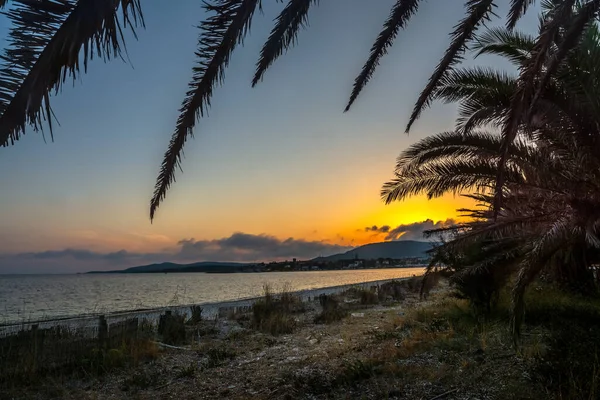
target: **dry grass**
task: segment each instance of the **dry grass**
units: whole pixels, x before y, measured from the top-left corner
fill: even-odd
[[[109,370],[135,366],[144,361],[158,357],[159,350],[148,334],[147,325],[143,321],[139,325],[137,319],[115,323],[107,336],[95,337],[85,330],[60,326],[47,329],[37,329],[23,330],[14,335],[0,339],[0,386],[32,383],[46,377],[59,377],[75,373],[91,374],[95,375],[102,374]]]
[[[262,332],[268,333],[272,335],[278,335],[291,333],[297,328],[297,322],[294,314],[304,311],[304,306],[301,301],[291,290],[290,286],[284,286],[279,293],[274,293],[272,288],[268,285],[264,285],[264,296],[253,304],[252,309],[252,327]]]

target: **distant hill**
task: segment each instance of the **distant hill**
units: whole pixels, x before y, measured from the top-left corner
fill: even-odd
[[[238,272],[245,266],[250,265],[246,263],[220,262],[199,262],[188,264],[181,264],[169,262],[165,262],[163,263],[153,264],[128,268],[123,270],[103,271],[92,271],[88,273],[152,273],[175,272],[201,272],[224,273]]]
[[[418,241],[407,240],[403,241],[394,241],[375,243],[365,245],[355,248],[344,253],[337,254],[326,257],[319,257],[313,260],[315,261],[325,262],[330,261],[348,260],[356,258],[363,259],[389,258],[396,259],[418,257],[422,257],[426,256],[426,252],[433,247],[433,243]]]
[[[386,258],[397,259],[418,257],[422,257],[426,256],[426,252],[432,248],[433,243],[428,242],[405,240],[407,241],[393,241],[369,244],[358,247],[346,252],[325,257],[319,257],[312,260],[318,262],[333,262],[343,260],[351,260],[356,258],[369,260],[370,259]],[[160,263],[133,267],[122,270],[104,271],[91,271],[90,274],[111,273],[154,273],[179,272],[231,273],[242,272],[243,268],[255,264],[251,263],[219,262],[199,262],[188,264],[181,264],[169,262]]]

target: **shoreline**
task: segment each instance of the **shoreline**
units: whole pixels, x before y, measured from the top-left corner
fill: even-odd
[[[248,297],[223,301],[185,304],[181,305],[138,309],[122,311],[94,313],[17,322],[0,323],[0,338],[13,335],[20,331],[30,329],[36,325],[41,329],[61,325],[79,328],[86,328],[97,324],[98,318],[104,317],[111,323],[120,322],[132,318],[140,318],[153,321],[158,321],[160,315],[167,311],[181,313],[189,317],[191,313],[191,307],[198,306],[202,308],[204,317],[212,319],[229,312],[247,311],[255,301],[261,298],[261,296]],[[308,302],[322,294],[329,295],[338,293],[353,287],[377,286],[388,282],[406,280],[412,277],[397,278],[362,282],[358,283],[324,287],[291,291],[304,302]]]

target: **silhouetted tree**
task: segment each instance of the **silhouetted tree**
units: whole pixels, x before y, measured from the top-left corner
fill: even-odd
[[[558,30],[539,73],[531,78],[535,82],[544,81],[536,100],[528,104],[527,119],[519,120],[515,137],[511,139],[510,152],[506,153],[506,125],[512,123],[515,96],[520,96],[523,84],[521,77],[484,68],[467,68],[450,71],[433,93],[432,98],[459,104],[459,114],[456,130],[427,137],[403,151],[397,161],[394,179],[384,185],[381,196],[387,203],[420,194],[433,198],[448,193],[466,193],[480,204],[474,209],[462,210],[472,221],[452,227],[455,237],[440,248],[438,256],[442,262],[454,269],[463,283],[476,286],[477,281],[469,282],[470,275],[494,277],[493,270],[499,268],[519,271],[513,292],[514,328],[517,334],[523,313],[523,297],[526,287],[543,271],[552,271],[582,292],[590,293],[596,290],[591,268],[599,260],[600,238],[600,108],[600,32],[596,24],[589,24],[582,33],[578,46],[565,54],[563,63],[554,65],[561,52],[560,44],[567,40],[573,21]],[[496,54],[507,58],[523,71],[537,55],[535,38],[505,29],[493,29],[482,35],[475,46],[476,54]],[[504,170],[502,190],[503,201],[498,208],[496,201],[497,176],[499,170]],[[473,246],[480,248],[474,255]]]

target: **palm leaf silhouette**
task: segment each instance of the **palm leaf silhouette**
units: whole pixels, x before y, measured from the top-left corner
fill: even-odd
[[[308,22],[308,12],[311,6],[318,3],[318,0],[290,0],[286,6],[276,19],[276,24],[262,48],[259,61],[257,62],[256,69],[252,82],[253,88],[262,78],[266,71],[274,62],[282,54],[295,43],[300,28],[305,27]]]
[[[405,27],[410,18],[418,11],[420,0],[397,0],[391,11],[390,15],[384,24],[384,28],[379,34],[375,42],[372,46],[369,57],[360,73],[355,80],[352,92],[349,100],[345,108],[347,112],[371,78],[381,59],[385,55],[392,44],[400,29]]]
[[[175,178],[175,170],[180,167],[183,147],[188,137],[192,135],[197,119],[207,112],[215,86],[223,81],[225,69],[236,46],[241,43],[249,29],[254,12],[260,5],[260,0],[217,0],[212,3],[205,3],[205,9],[211,16],[201,23],[197,65],[193,70],[193,78],[189,85],[189,89],[181,107],[176,127],[163,160],[155,187],[154,194],[150,204],[150,218],[153,219],[157,209]]]
[[[52,135],[52,112],[50,104],[50,95],[52,91],[58,92],[68,76],[75,80],[80,75],[81,61],[85,73],[88,60],[96,56],[107,60],[120,56],[124,44],[122,26],[132,28],[143,23],[139,0],[114,0],[110,1],[98,0],[52,0],[40,1],[12,0],[13,6],[6,14],[12,25],[8,35],[8,44],[1,58],[3,64],[0,70],[0,145],[5,146],[12,144],[25,132],[25,127],[28,123],[36,130],[43,128],[43,121],[46,121]],[[122,22],[119,21],[119,8],[122,16]],[[3,1],[0,6],[4,6],[7,2]]]

